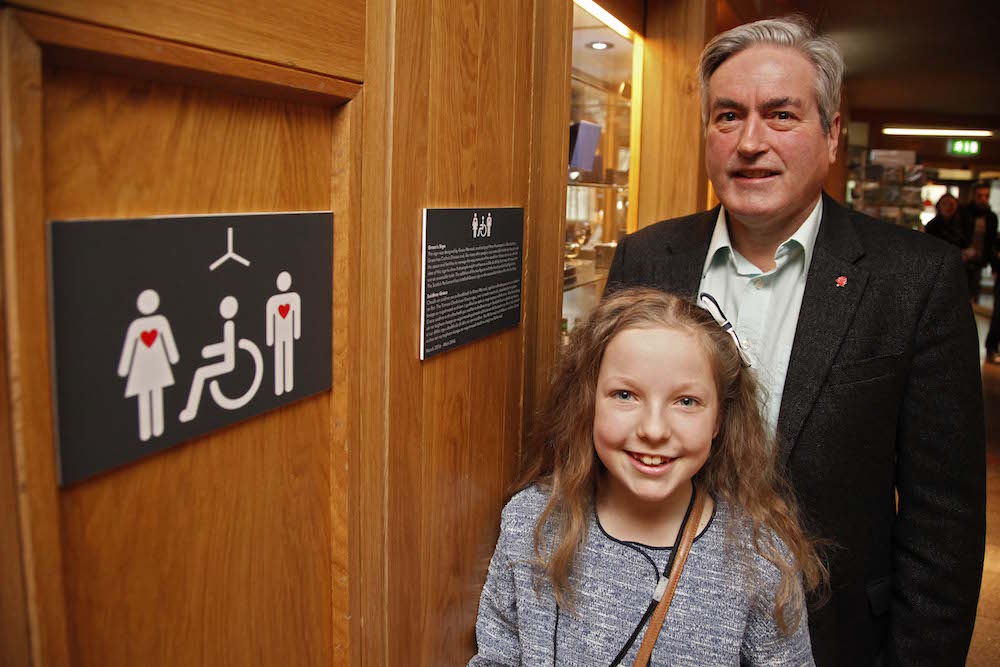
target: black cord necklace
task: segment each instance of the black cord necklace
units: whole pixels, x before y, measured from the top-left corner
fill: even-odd
[[[662,595],[662,589],[666,589],[666,583],[672,571],[679,543],[692,512],[696,496],[694,483],[692,479],[692,491],[690,500],[679,528],[669,557],[648,607],[626,643],[612,661],[609,667],[618,667],[634,644],[640,632],[650,619]],[[557,602],[554,628],[553,633],[553,667],[556,667],[557,651],[557,639],[560,614],[560,608]]]

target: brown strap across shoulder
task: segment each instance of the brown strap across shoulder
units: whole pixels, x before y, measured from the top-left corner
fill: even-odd
[[[683,569],[692,544],[700,523],[701,517],[706,501],[706,494],[700,487],[696,485],[694,503],[692,511],[678,545],[674,565],[670,573],[666,588],[651,618],[642,643],[637,654],[633,667],[646,667],[649,661]]]

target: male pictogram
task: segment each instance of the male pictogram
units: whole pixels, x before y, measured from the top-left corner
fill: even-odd
[[[274,347],[274,390],[276,395],[292,391],[294,383],[293,341],[299,339],[301,334],[301,298],[296,292],[289,292],[292,280],[288,271],[282,271],[277,277],[276,284],[279,292],[268,299],[266,306],[266,345]]]

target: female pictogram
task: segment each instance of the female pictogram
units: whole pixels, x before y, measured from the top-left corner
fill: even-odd
[[[234,399],[228,397],[223,394],[216,379],[210,383],[210,392],[217,405],[228,410],[235,410],[246,405],[257,392],[262,378],[263,364],[262,356],[257,345],[248,339],[240,339],[237,344],[235,336],[235,325],[233,320],[238,310],[238,300],[232,296],[226,296],[220,303],[219,312],[225,321],[223,325],[223,338],[222,342],[206,345],[202,350],[202,358],[222,357],[221,361],[198,368],[195,373],[186,406],[179,416],[180,421],[189,422],[196,417],[205,381],[232,372],[236,366],[235,355],[237,346],[250,353],[255,365],[254,377],[250,387],[244,394]]]
[[[124,397],[138,396],[139,439],[146,442],[152,436],[161,436],[164,430],[163,407],[163,388],[175,384],[171,366],[179,361],[178,350],[168,320],[163,315],[154,314],[159,306],[159,296],[155,290],[147,289],[140,293],[137,299],[137,309],[143,316],[134,320],[127,330],[117,371],[120,377],[128,377]]]
[[[301,300],[297,293],[288,291],[292,281],[290,274],[283,270],[277,277],[276,283],[279,293],[269,298],[266,304],[266,344],[274,347],[274,360],[275,396],[292,391],[294,382],[293,341],[300,339],[301,329]]]

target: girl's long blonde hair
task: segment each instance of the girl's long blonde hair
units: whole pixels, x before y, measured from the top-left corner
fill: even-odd
[[[775,601],[775,619],[783,632],[795,631],[804,601],[797,581],[801,573],[805,591],[824,592],[829,577],[813,543],[801,529],[793,493],[776,465],[776,449],[763,420],[760,388],[754,374],[742,365],[734,340],[713,320],[709,313],[686,299],[650,288],[628,288],[604,298],[586,321],[574,330],[558,364],[553,382],[522,460],[522,473],[514,491],[539,483],[551,496],[534,529],[534,545],[538,563],[552,584],[558,605],[573,609],[573,592],[569,579],[578,549],[583,544],[600,474],[605,470],[594,450],[593,433],[597,381],[605,349],[616,334],[626,329],[664,327],[692,334],[703,345],[712,364],[720,400],[721,424],[706,463],[694,477],[696,483],[730,506],[735,521],[749,526],[753,549],[780,570],[781,578]],[[787,554],[781,551],[772,536],[779,538],[787,547]],[[736,532],[731,524],[728,534],[732,538]]]

